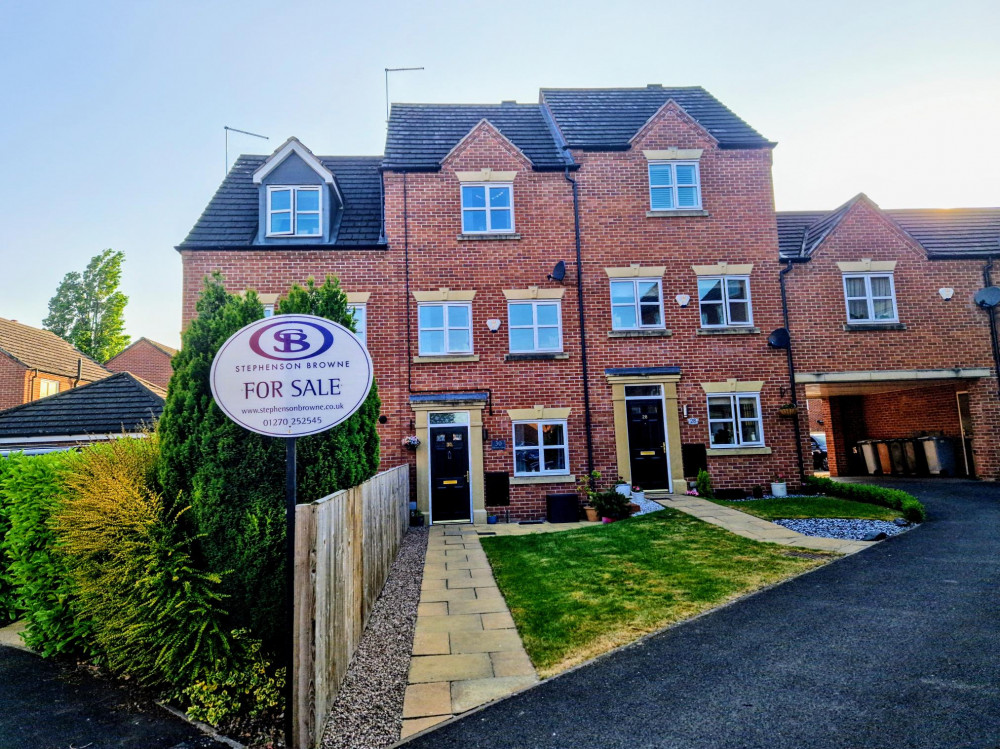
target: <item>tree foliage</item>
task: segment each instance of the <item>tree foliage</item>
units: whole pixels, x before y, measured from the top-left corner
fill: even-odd
[[[240,298],[226,292],[219,274],[209,278],[197,306],[197,317],[183,334],[182,349],[174,360],[174,371],[158,430],[161,442],[161,458],[158,471],[165,497],[189,505],[209,568],[224,575],[223,586],[235,626],[248,626],[255,635],[271,640],[281,620],[284,582],[284,441],[247,431],[226,417],[213,401],[208,378],[217,349],[236,331],[263,316],[263,306],[254,291]],[[376,426],[380,403],[375,386],[358,412],[334,429],[298,440],[299,497],[306,502],[364,481],[378,470],[379,444]],[[305,287],[293,287],[276,312],[313,314],[353,327],[345,296],[336,280],[328,278],[321,286],[310,280]]]
[[[83,273],[74,271],[66,274],[49,303],[49,313],[43,322],[43,326],[68,341],[86,355],[102,363],[121,352],[130,342],[129,336],[124,333],[124,309],[129,299],[119,290],[124,252],[106,249],[91,259]]]

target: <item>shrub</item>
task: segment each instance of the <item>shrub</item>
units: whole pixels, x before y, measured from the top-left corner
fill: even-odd
[[[927,518],[924,506],[913,495],[901,490],[864,484],[842,483],[824,477],[806,476],[806,484],[816,488],[825,494],[859,502],[873,504],[899,510],[908,521],[921,522]]]
[[[714,496],[714,492],[710,475],[706,469],[700,469],[696,478],[696,490],[699,496],[707,498],[711,498]]]
[[[67,466],[76,456],[71,453],[50,453],[31,457],[21,454],[11,455],[0,486],[10,525],[4,541],[4,552],[9,561],[9,578],[24,614],[27,626],[23,636],[26,644],[46,657],[55,655],[92,656],[91,629],[88,621],[79,615],[78,600],[51,522],[64,498]]]
[[[158,473],[166,498],[191,505],[191,519],[201,537],[200,547],[212,572],[224,575],[223,586],[234,625],[272,642],[280,627],[284,590],[284,442],[250,432],[228,419],[214,403],[209,386],[210,365],[219,347],[236,331],[263,316],[263,306],[254,292],[240,298],[226,293],[220,275],[209,278],[197,306],[198,315],[183,335],[183,347],[173,360],[174,371],[158,430],[162,444]],[[378,471],[379,447],[376,423],[381,403],[374,387],[360,410],[344,423],[331,430],[298,440],[299,497],[311,500],[364,481]],[[278,313],[310,313],[353,327],[345,296],[334,279],[317,286],[311,279],[305,287],[294,287],[278,307]]]
[[[598,514],[602,517],[606,517],[614,519],[619,519],[627,517],[629,513],[628,508],[630,501],[625,495],[618,493],[613,487],[605,491],[597,493],[591,500],[591,504],[597,509]]]
[[[10,460],[0,457],[0,627],[17,620],[20,610],[17,597],[9,569],[9,560],[3,552],[3,547],[6,536],[10,528],[9,512],[2,487],[4,479],[11,465]]]
[[[166,507],[155,485],[155,466],[159,447],[155,438],[143,439],[124,438],[87,448],[72,462],[65,476],[67,494],[51,523],[77,594],[77,612],[89,622],[100,658],[113,673],[128,674],[148,686],[186,686],[209,673],[231,665],[231,650],[228,633],[225,629],[219,576],[199,570],[191,555],[191,541],[177,521],[179,513]]]

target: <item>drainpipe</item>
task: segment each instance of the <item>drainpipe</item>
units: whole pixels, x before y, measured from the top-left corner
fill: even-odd
[[[987,311],[989,317],[991,346],[992,350],[995,372],[998,382],[998,393],[1000,393],[1000,345],[998,345],[997,334],[996,309],[988,306]],[[992,285],[991,274],[994,262],[994,257],[990,256],[983,270],[984,287],[988,287]]]
[[[404,247],[405,300],[406,334],[406,340],[407,360],[406,358],[408,391],[412,394],[412,354],[410,308],[410,277],[408,231],[408,196],[407,173],[403,171]]]
[[[78,358],[77,373],[73,387],[75,388],[79,386],[79,385],[82,380],[82,358]]]
[[[784,327],[789,333],[789,343],[786,351],[789,380],[791,391],[791,402],[798,406],[795,372],[790,329],[785,277],[791,270],[794,264],[790,259],[784,268],[779,273],[780,286]],[[804,483],[805,479],[803,447],[799,415],[797,413],[793,422],[799,477],[800,483]]]
[[[39,376],[39,370],[35,367],[32,372],[31,378],[27,395],[27,400],[24,402],[29,402],[33,400],[34,392],[34,386]]]
[[[585,327],[584,297],[579,201],[577,181],[569,176],[569,167],[564,169],[564,177],[572,186],[575,239],[578,308],[580,331],[582,379],[584,402],[584,413],[587,450],[588,480],[592,485],[591,475],[594,470],[594,453],[592,427],[591,404],[590,400]]]

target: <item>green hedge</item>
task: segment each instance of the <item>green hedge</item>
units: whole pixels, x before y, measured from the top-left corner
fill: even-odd
[[[826,494],[854,501],[888,507],[900,511],[906,519],[912,522],[923,522],[926,518],[926,512],[923,504],[912,495],[902,490],[866,484],[844,483],[821,477],[806,476],[806,484],[817,489]]]
[[[3,545],[10,527],[8,507],[2,488],[0,488],[0,628],[17,620],[20,609],[17,596],[11,577],[9,567],[10,561],[3,552]],[[11,464],[9,459],[0,457],[0,487],[1,487]]]

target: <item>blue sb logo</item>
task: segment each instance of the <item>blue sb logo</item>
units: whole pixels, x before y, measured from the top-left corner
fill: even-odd
[[[327,329],[310,321],[278,321],[259,329],[251,336],[250,347],[255,353],[266,358],[286,361],[308,359],[321,355],[331,348],[334,341],[333,334]]]

